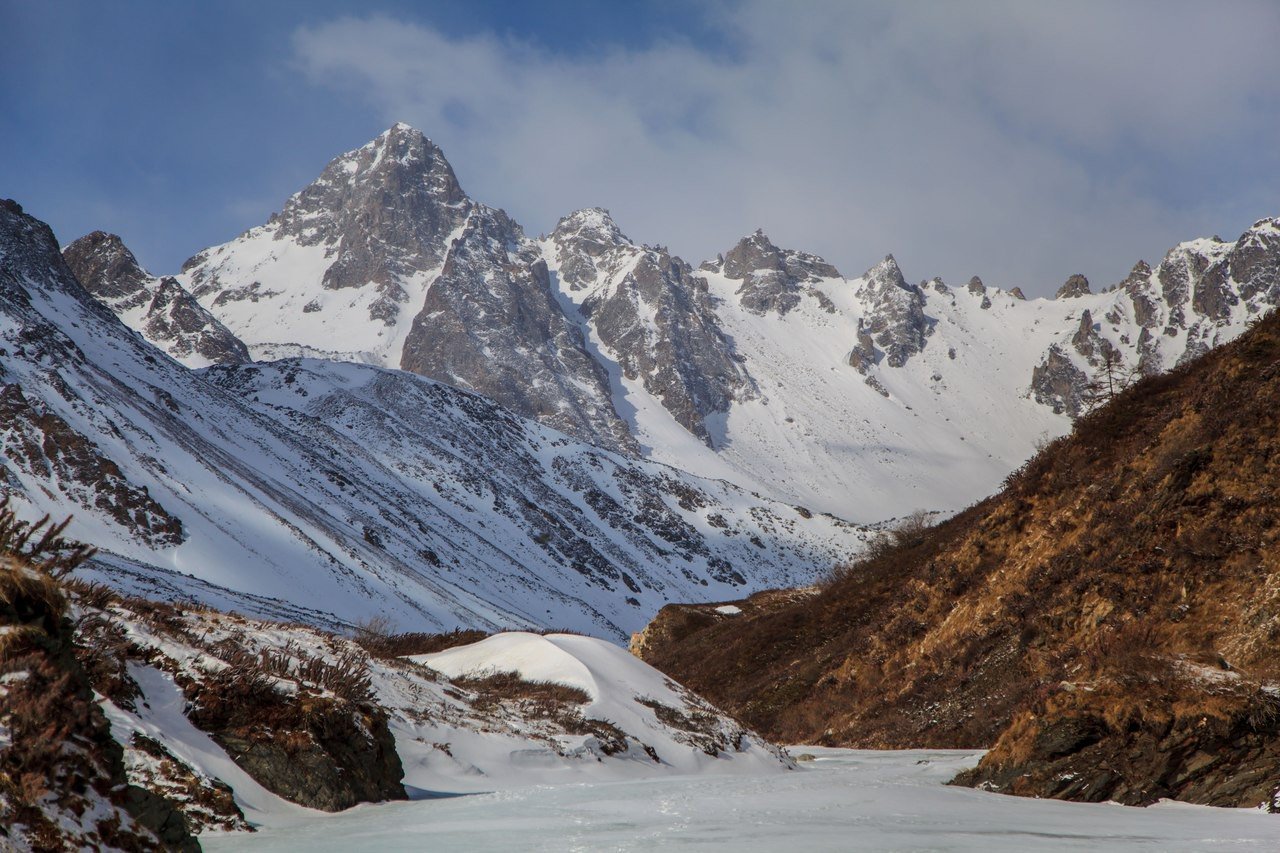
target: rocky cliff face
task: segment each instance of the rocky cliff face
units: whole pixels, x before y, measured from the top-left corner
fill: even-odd
[[[754,386],[745,368],[735,359],[733,349],[721,329],[703,279],[697,276],[688,264],[659,247],[639,247],[629,241],[604,210],[595,209],[578,212],[561,220],[547,241],[558,269],[564,271],[565,295],[576,305],[587,326],[628,380],[638,381],[686,430],[709,444],[714,443],[705,423],[708,417],[728,411],[733,402],[752,398]]]
[[[547,268],[536,248],[505,213],[477,205],[450,249],[440,275],[432,285],[404,343],[399,367],[481,393],[510,409],[599,446],[622,450],[635,447],[630,435],[612,406],[605,369],[588,355],[581,330],[564,315],[552,291]]]
[[[97,231],[73,241],[63,251],[64,259],[76,278],[87,291],[117,314],[123,321],[176,359],[192,367],[244,363],[251,360],[246,346],[187,292],[174,277],[151,277],[140,265],[118,236]]]

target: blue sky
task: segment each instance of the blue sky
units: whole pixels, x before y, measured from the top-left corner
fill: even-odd
[[[69,3],[0,1],[0,191],[50,223],[64,242],[96,228],[118,232],[153,272],[172,272],[191,254],[263,221],[332,158],[401,119],[419,127],[442,146],[470,195],[508,210],[536,236],[576,206],[605,205],[633,238],[669,245],[695,264],[760,226],[781,243],[820,252],[852,276],[892,251],[910,279],[938,275],[959,284],[975,273],[996,285],[1045,294],[1075,271],[1103,286],[1119,279],[1139,256],[1154,261],[1176,240],[1216,233],[1232,239],[1255,219],[1280,212],[1280,4],[1264,2],[888,3],[822,2],[452,3]]]

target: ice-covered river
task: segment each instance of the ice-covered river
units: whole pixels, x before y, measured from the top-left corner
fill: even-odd
[[[621,782],[536,787],[452,798],[359,807],[343,813],[247,834],[203,838],[208,851],[307,851],[536,851],[690,849],[749,851],[876,850],[979,850],[983,851],[1146,850],[1280,850],[1280,815],[1168,803],[1145,809],[1016,798],[943,785],[955,772],[976,762],[978,753],[951,751],[882,752],[796,748],[792,754],[810,752],[818,757],[801,771],[757,776],[681,777]]]

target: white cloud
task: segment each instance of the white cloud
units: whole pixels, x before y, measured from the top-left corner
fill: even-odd
[[[1118,279],[1140,255],[1152,260],[1174,241],[1209,232],[1238,230],[1261,215],[1280,213],[1279,96],[1280,11],[1268,4],[1090,3],[924,3],[884,5],[755,3],[716,6],[730,50],[707,50],[685,39],[587,53],[559,54],[510,37],[449,38],[428,27],[386,17],[342,18],[294,34],[295,60],[308,79],[364,98],[387,119],[413,122],[443,147],[472,196],[506,208],[531,230],[548,230],[558,216],[580,206],[605,205],[634,238],[668,245],[695,263],[761,225],[780,243],[821,252],[852,276],[891,250],[916,279],[940,273],[953,282],[977,273],[994,284],[1044,292],[1079,270],[1102,286]],[[1257,159],[1250,165],[1228,160],[1244,150]],[[1244,209],[1269,199],[1273,209]]]

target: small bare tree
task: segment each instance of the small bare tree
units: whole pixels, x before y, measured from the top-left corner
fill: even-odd
[[[1139,368],[1127,366],[1118,350],[1109,346],[1103,349],[1102,360],[1097,372],[1085,388],[1083,398],[1085,412],[1092,411],[1109,403],[1143,376]]]

